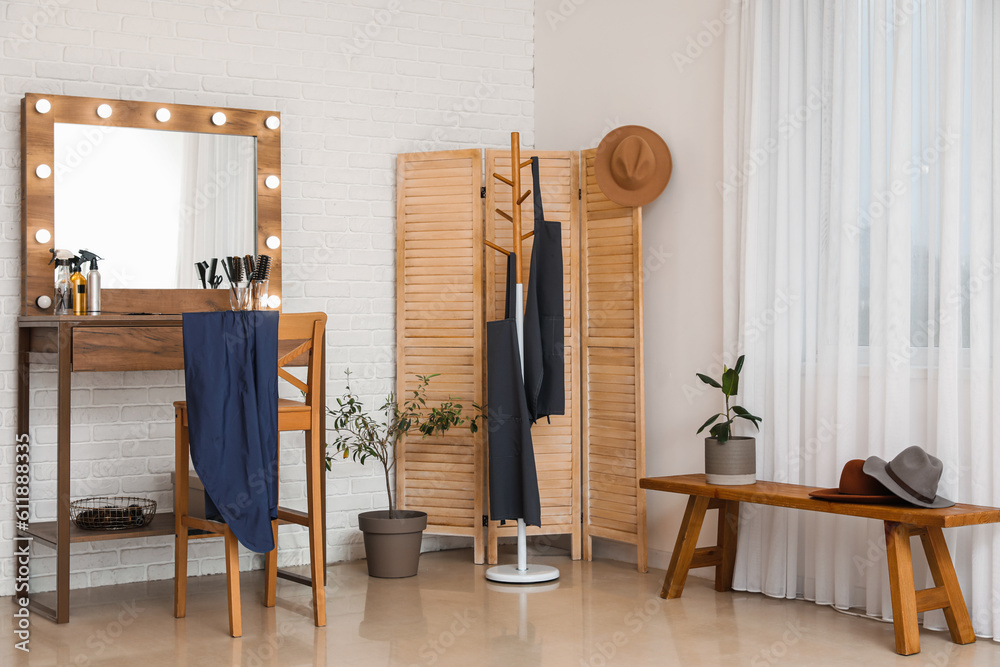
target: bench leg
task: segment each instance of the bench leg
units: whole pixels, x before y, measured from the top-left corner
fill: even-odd
[[[950,554],[941,528],[927,528],[921,538],[928,564],[936,586],[943,589],[947,597],[947,606],[942,607],[950,632],[952,641],[958,644],[966,644],[974,642],[976,638]]]
[[[717,545],[721,551],[721,562],[716,567],[715,589],[719,592],[732,591],[737,546],[739,511],[740,501],[725,500],[719,509],[718,524],[718,538]]]
[[[911,655],[920,652],[920,645],[916,598],[910,543],[910,531],[907,525],[885,520],[884,525],[886,541],[896,652],[901,655]]]
[[[696,548],[699,535],[709,503],[709,498],[690,495],[672,555],[671,560],[660,595],[661,598],[673,599],[681,596]]]

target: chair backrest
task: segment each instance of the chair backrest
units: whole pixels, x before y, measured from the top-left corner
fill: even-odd
[[[278,375],[303,392],[306,404],[321,409],[318,401],[323,374],[324,354],[324,335],[327,318],[326,313],[315,312],[311,313],[282,313],[279,318],[279,346]],[[286,365],[307,366],[306,381],[304,382],[284,368]],[[303,361],[303,355],[307,355]]]

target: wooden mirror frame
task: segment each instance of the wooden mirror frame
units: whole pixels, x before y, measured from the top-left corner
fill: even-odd
[[[54,246],[54,123],[67,123],[256,137],[257,176],[257,252],[272,256],[268,294],[281,296],[281,246],[273,250],[266,247],[266,239],[272,236],[281,239],[281,212],[280,113],[267,111],[41,94],[26,94],[21,103],[21,269],[22,315],[53,315],[53,308],[42,309],[35,302],[42,294],[54,298],[53,271],[49,249]],[[102,294],[102,312],[110,314],[127,313],[173,313],[230,309],[229,289],[103,289]],[[39,230],[48,230],[51,242],[39,244],[34,237]],[[96,110],[104,103],[113,109],[109,118],[101,118]],[[48,178],[40,178],[35,171],[41,165],[46,165],[53,171]],[[165,122],[156,120],[156,111],[167,108],[171,117]],[[272,175],[279,178],[278,186],[272,189],[265,186],[265,179]],[[225,113],[224,125],[215,125],[211,119],[216,112]],[[39,100],[47,100],[51,108],[45,113],[35,108]],[[272,116],[279,118],[278,128],[269,129],[265,121]]]

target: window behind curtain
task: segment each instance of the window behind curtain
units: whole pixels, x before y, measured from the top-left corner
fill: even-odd
[[[962,306],[961,334],[963,348],[969,348],[970,258],[969,191],[971,63],[971,11],[966,12],[965,43],[962,132],[960,137],[948,137],[939,132],[937,121],[944,103],[943,90],[939,86],[944,68],[944,51],[938,45],[945,35],[934,32],[934,23],[926,20],[928,12],[937,11],[936,3],[908,0],[905,6],[913,8],[913,73],[914,81],[912,155],[908,172],[912,175],[911,270],[911,311],[910,334],[911,346],[917,349],[937,346],[941,294],[938,282],[940,203],[936,186],[942,151],[961,150],[962,160],[961,265],[961,293],[944,295],[948,299],[960,299]],[[860,66],[863,85],[861,103],[862,149],[859,173],[861,192],[859,217],[860,266],[859,345],[866,348],[869,344],[870,228],[873,207],[884,205],[891,192],[872,193],[870,156],[872,137],[870,110],[871,95],[872,35],[875,30],[887,30],[886,62],[888,95],[891,101],[894,24],[881,25],[875,22],[870,5],[862,14]],[[894,16],[892,0],[882,0],[887,4],[886,17]],[[888,143],[891,133],[889,125],[880,134]]]

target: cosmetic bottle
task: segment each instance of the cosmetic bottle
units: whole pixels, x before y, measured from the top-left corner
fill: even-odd
[[[81,248],[80,255],[82,262],[89,262],[90,268],[87,277],[87,313],[90,315],[99,315],[101,310],[101,275],[98,269],[98,260],[104,259],[92,252]]]
[[[70,251],[61,249],[49,249],[53,256],[49,263],[55,263],[54,278],[54,301],[53,306],[55,315],[66,315],[73,311],[73,285],[70,279],[71,275],[70,264],[73,256]]]
[[[72,284],[73,308],[74,315],[85,315],[87,310],[87,297],[86,290],[87,282],[81,271],[82,261],[80,257],[74,256],[71,260],[72,272],[70,280]]]

